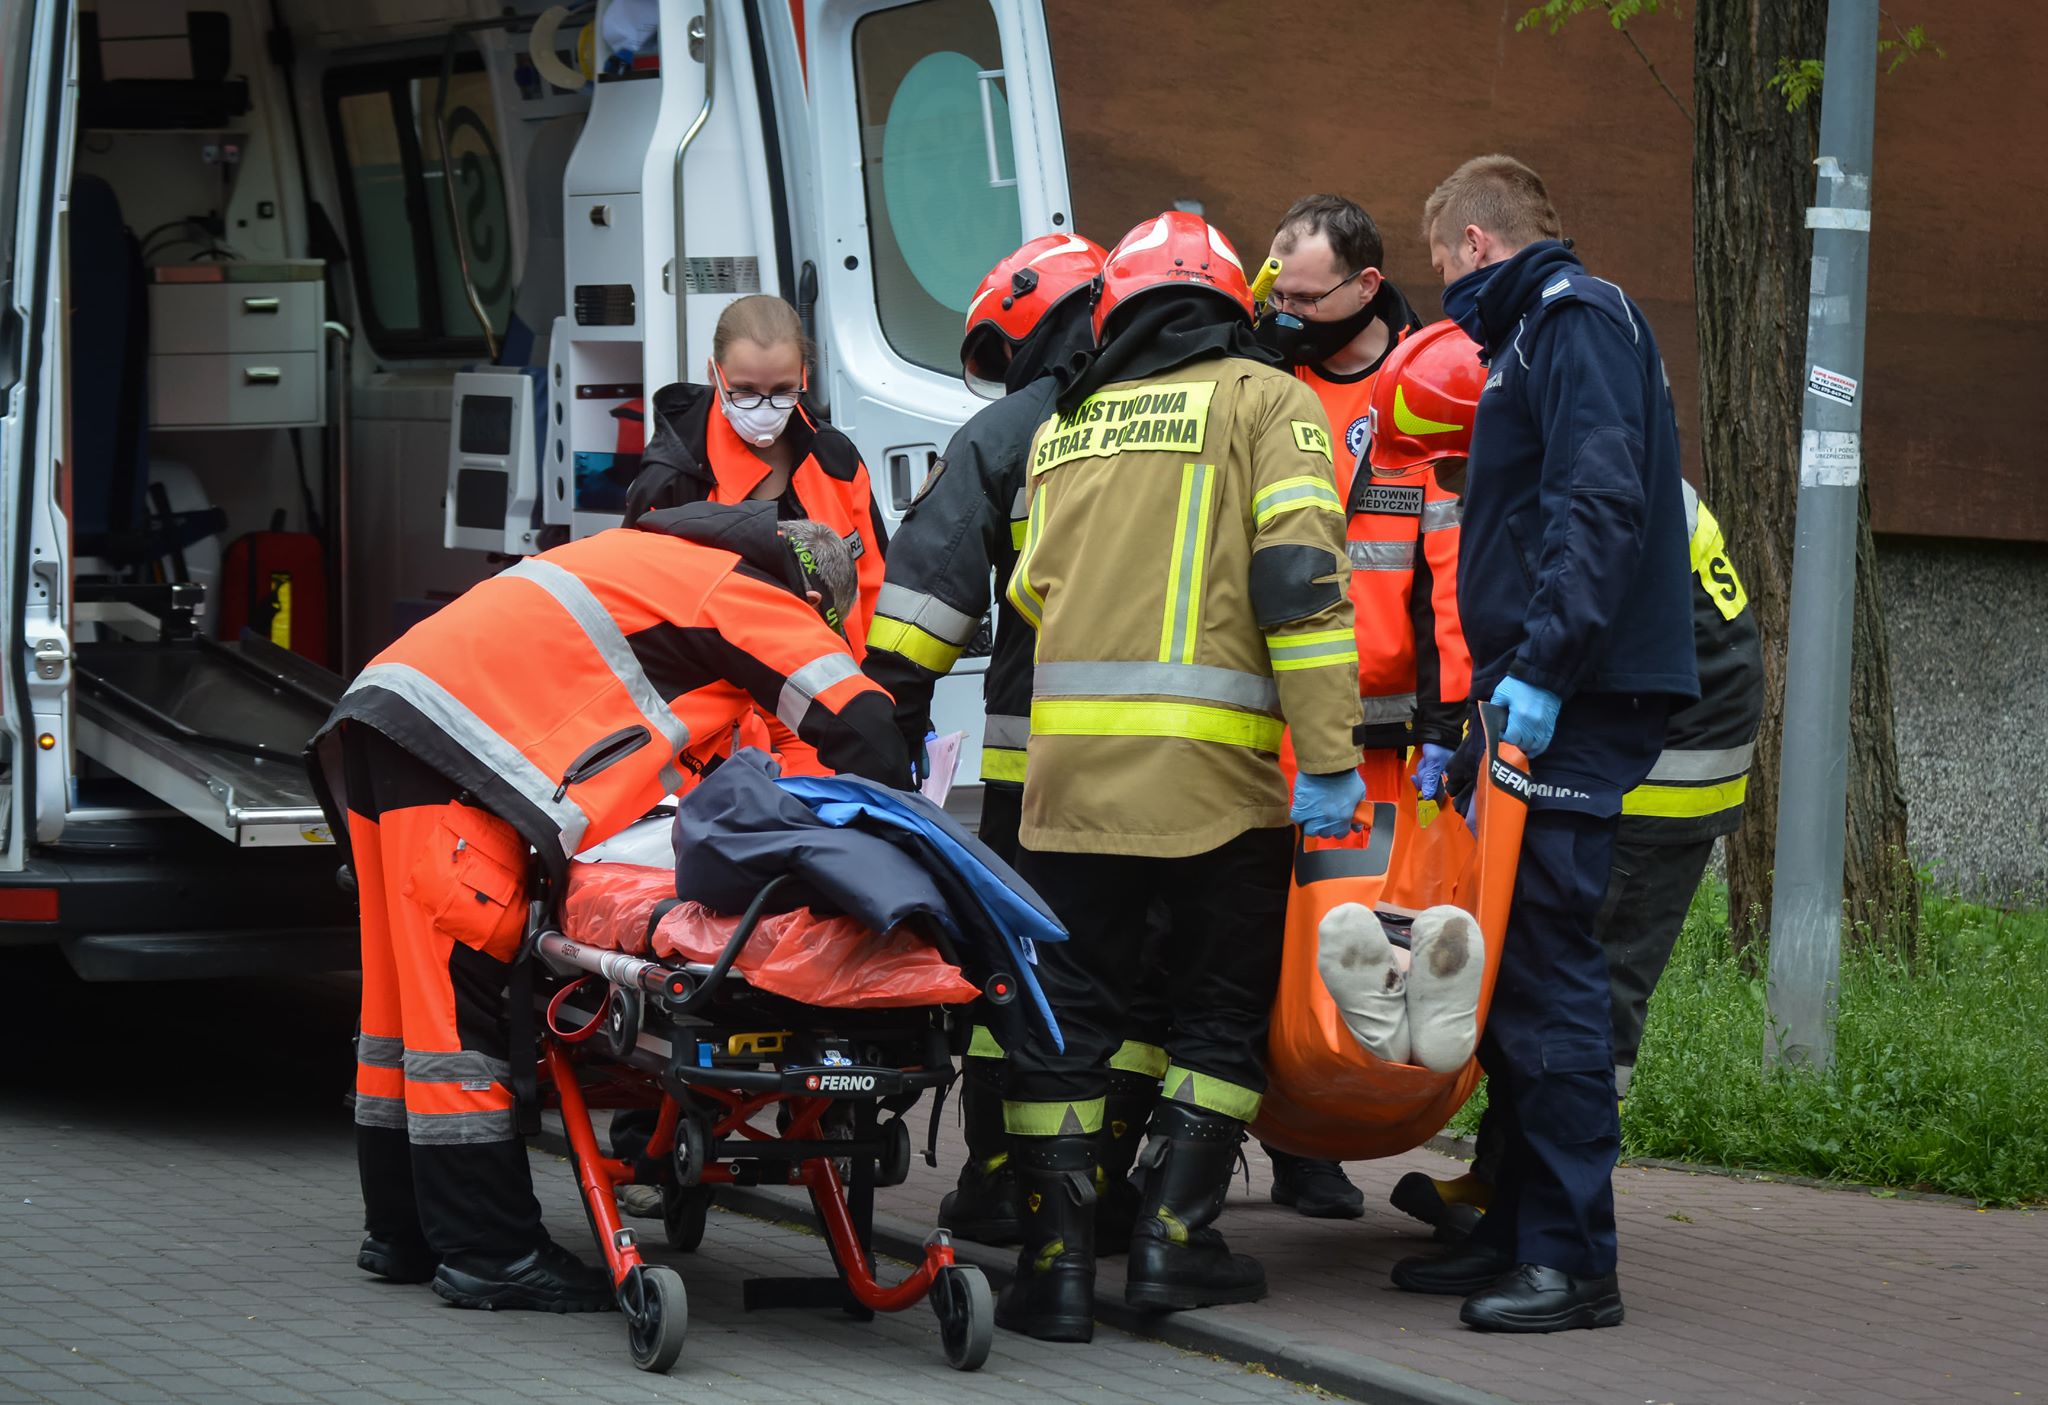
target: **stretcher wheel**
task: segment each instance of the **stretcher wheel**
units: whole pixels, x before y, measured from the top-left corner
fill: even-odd
[[[879,1129],[884,1139],[882,1153],[877,1162],[876,1183],[879,1187],[894,1187],[902,1184],[908,1179],[911,1163],[911,1145],[908,1127],[902,1118],[898,1117],[882,1125]]]
[[[986,1277],[977,1266],[954,1264],[940,1270],[931,1290],[929,1298],[938,1321],[947,1364],[959,1371],[977,1371],[986,1361],[994,1341],[994,1299]]]
[[[622,1295],[627,1306],[629,1350],[636,1367],[658,1373],[667,1372],[680,1355],[688,1329],[687,1295],[682,1278],[672,1268],[643,1266],[636,1271],[637,1293],[631,1283]]]
[[[605,1010],[604,1023],[600,1031],[600,1041],[606,1052],[614,1059],[622,1061],[637,1050],[643,1015],[643,1001],[640,992],[622,987],[613,987]]]
[[[682,1252],[696,1251],[702,1241],[713,1196],[712,1188],[697,1186],[668,1186],[663,1190],[663,1220],[667,1243],[672,1248]]]

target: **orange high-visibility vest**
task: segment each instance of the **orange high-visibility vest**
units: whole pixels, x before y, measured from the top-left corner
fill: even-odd
[[[371,726],[467,791],[473,802],[513,824],[558,872],[571,854],[605,839],[690,783],[690,776],[726,747],[733,726],[758,706],[774,714],[834,768],[894,785],[909,771],[886,693],[862,675],[845,645],[804,600],[725,550],[651,530],[613,529],[532,557],[480,584],[406,633],[361,671],[314,742],[332,816],[344,814],[337,729],[345,721]]]

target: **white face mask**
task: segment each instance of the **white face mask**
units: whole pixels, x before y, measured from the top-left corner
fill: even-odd
[[[792,414],[793,409],[778,409],[765,399],[759,406],[749,409],[736,408],[725,395],[720,393],[720,406],[732,427],[742,440],[756,447],[765,448],[775,443],[782,434]]]

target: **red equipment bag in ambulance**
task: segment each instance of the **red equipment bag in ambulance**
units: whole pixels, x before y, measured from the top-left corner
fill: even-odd
[[[327,620],[327,597],[323,549],[317,535],[283,531],[281,512],[271,530],[249,533],[231,544],[224,556],[219,589],[219,620],[216,636],[224,640],[238,639],[245,627],[321,666],[330,666]]]

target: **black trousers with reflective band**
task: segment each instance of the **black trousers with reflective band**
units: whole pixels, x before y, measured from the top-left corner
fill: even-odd
[[[1018,868],[1069,929],[1067,942],[1040,944],[1038,974],[1064,1034],[1064,1052],[1036,1033],[1013,1054],[1009,1098],[1014,1103],[1085,1104],[1104,1097],[1109,1085],[1109,1059],[1127,1039],[1140,1038],[1147,989],[1164,993],[1169,1097],[1177,1075],[1194,1074],[1189,1099],[1211,1107],[1247,1096],[1253,1105],[1265,1086],[1264,1049],[1279,970],[1294,830],[1285,827],[1248,831],[1209,853],[1178,859],[1023,851]],[[1165,913],[1168,931],[1162,940],[1148,916],[1155,906]],[[1147,973],[1147,945],[1156,947],[1157,973]]]

